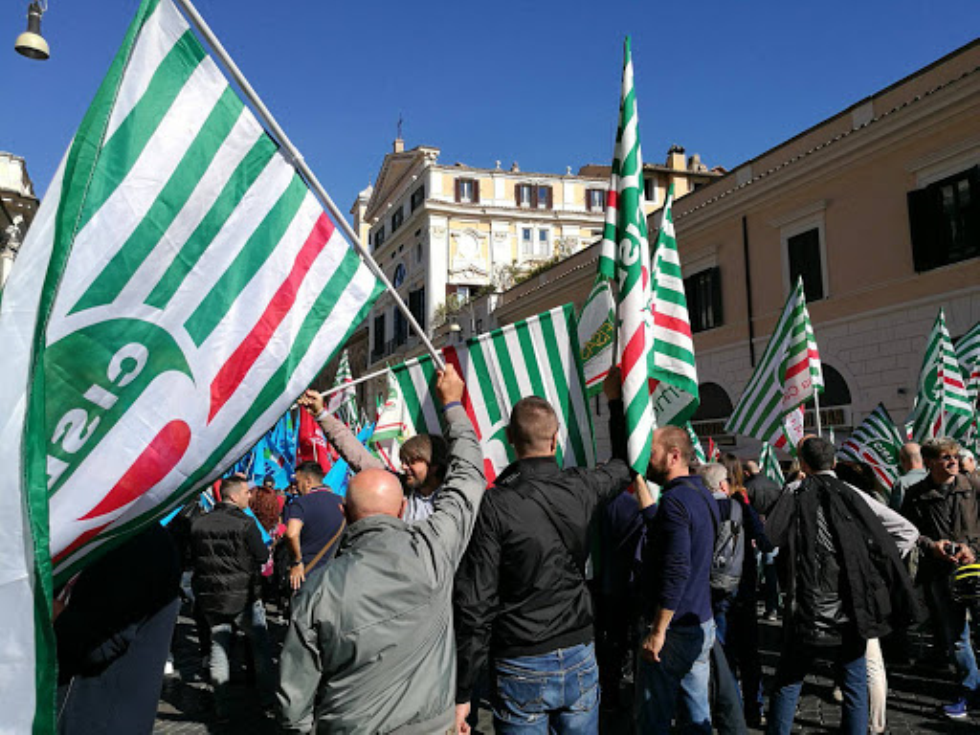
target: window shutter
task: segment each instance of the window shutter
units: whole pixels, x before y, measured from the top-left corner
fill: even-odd
[[[908,192],[908,204],[914,268],[916,272],[923,272],[939,266],[945,261],[945,248],[941,246],[938,236],[940,228],[940,221],[938,216],[937,199],[933,190],[928,188]]]
[[[721,277],[720,268],[717,266],[711,269],[711,280],[710,284],[713,319],[712,327],[720,326],[724,323],[723,316],[721,285]]]
[[[546,208],[551,209],[553,208],[553,190],[551,186],[547,186],[547,199]]]
[[[473,203],[480,203],[480,180],[474,179],[472,183],[473,191]]]
[[[531,197],[530,206],[533,208],[537,208],[538,204],[538,187],[535,185],[531,185]]]
[[[521,185],[516,183],[514,188],[515,206],[520,208],[521,204]]]
[[[454,180],[455,190],[455,200],[458,204],[461,200],[461,182],[458,178]]]

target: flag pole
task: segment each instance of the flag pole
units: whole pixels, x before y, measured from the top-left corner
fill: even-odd
[[[819,397],[819,391],[816,390],[816,386],[814,386],[813,395],[815,413],[816,431],[818,437],[822,437],[822,432]]]
[[[288,137],[190,0],[175,0],[197,31],[206,41],[269,131],[275,136],[289,158],[323,205],[331,214],[355,249],[378,279],[383,283],[393,298],[398,309],[402,311],[409,324],[424,344],[439,369],[445,369],[445,364],[441,354],[434,346],[384,272],[368,252],[353,229],[323,187],[301,154]]]
[[[390,369],[386,367],[382,369],[348,382],[343,383],[321,393],[321,397],[325,399],[329,396],[353,386],[388,373]]]

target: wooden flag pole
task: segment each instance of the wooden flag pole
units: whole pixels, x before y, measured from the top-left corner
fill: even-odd
[[[822,430],[819,399],[819,393],[814,385],[813,397],[814,401],[815,414],[816,432],[818,437],[822,437]]]
[[[300,153],[279,125],[190,0],[175,0],[197,31],[206,41],[269,131],[277,140],[320,202],[331,214],[355,249],[378,279],[383,283],[412,328],[423,343],[439,369],[445,369],[445,362],[381,268],[370,255],[351,226],[327,193]]]

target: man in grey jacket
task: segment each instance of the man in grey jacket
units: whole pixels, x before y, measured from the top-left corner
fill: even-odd
[[[438,376],[436,391],[444,407],[450,451],[448,472],[430,518],[410,526],[400,519],[406,503],[397,477],[380,469],[366,469],[354,477],[348,490],[346,510],[350,524],[337,555],[324,569],[313,574],[294,599],[292,620],[282,653],[279,698],[286,732],[333,732],[356,733],[444,733],[454,731],[455,651],[452,618],[453,575],[468,543],[485,486],[481,448],[461,403],[464,385],[451,365]]]

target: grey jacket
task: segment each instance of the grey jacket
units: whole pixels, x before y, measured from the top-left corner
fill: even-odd
[[[314,700],[320,691],[315,716],[320,733],[429,733],[450,731],[454,728],[455,652],[452,618],[453,574],[467,546],[485,487],[481,449],[464,410],[456,405],[446,411],[450,466],[432,516],[414,526],[389,516],[372,516],[350,525],[336,557],[320,572],[314,573],[294,599],[292,619],[282,653],[279,697],[286,732],[308,732],[314,725]]]

